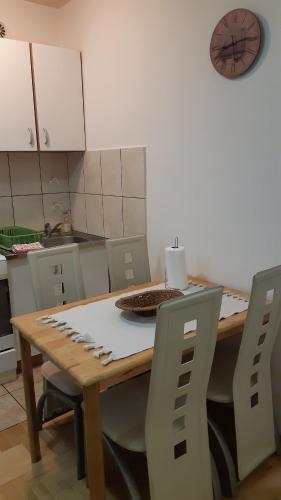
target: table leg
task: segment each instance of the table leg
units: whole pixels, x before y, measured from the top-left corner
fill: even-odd
[[[105,486],[104,469],[103,446],[101,420],[100,395],[99,384],[95,384],[91,386],[83,388],[84,404],[84,418],[85,440],[87,463],[87,474],[90,491],[90,500],[105,500]]]
[[[41,458],[39,438],[39,434],[36,428],[36,403],[34,387],[33,373],[31,351],[31,347],[28,341],[25,340],[21,334],[20,335],[21,356],[22,362],[22,368],[24,388],[25,396],[27,417],[27,421],[29,437],[30,451],[32,462],[34,463],[38,462]]]

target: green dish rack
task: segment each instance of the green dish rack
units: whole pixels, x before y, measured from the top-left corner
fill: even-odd
[[[0,247],[7,251],[11,251],[13,244],[23,244],[28,243],[41,242],[43,237],[43,231],[35,231],[27,228],[16,226],[12,226],[8,227],[0,227]]]

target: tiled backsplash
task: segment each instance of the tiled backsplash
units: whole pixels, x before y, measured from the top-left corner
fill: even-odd
[[[74,229],[79,229],[91,233],[112,238],[142,234],[146,232],[146,202],[145,161],[145,148],[130,148],[126,149],[116,149],[101,151],[89,151],[84,154],[80,153],[69,153],[69,178],[71,207]]]
[[[19,225],[42,230],[46,221],[53,225],[62,220],[62,212],[71,208],[74,229],[102,236],[111,237],[131,236],[146,233],[146,225],[145,152],[145,148],[130,148],[101,151],[91,151],[84,153],[0,153],[0,226]]]
[[[40,153],[17,152],[13,153],[0,153],[0,226],[17,225],[28,227],[35,229],[43,229],[45,221],[53,225],[61,220],[63,211],[70,209],[69,187],[68,174],[68,162],[67,153]]]

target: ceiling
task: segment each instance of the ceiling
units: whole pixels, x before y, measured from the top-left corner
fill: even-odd
[[[24,0],[26,1],[42,5],[58,8],[62,7],[64,5],[70,1],[71,0]]]

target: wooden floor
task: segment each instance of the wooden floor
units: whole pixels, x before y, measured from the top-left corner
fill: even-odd
[[[80,500],[88,499],[88,492],[84,481],[77,482],[76,475],[72,423],[69,418],[64,418],[51,425],[41,433],[43,460],[37,464],[31,466],[28,450],[26,426],[25,422],[0,432],[0,500]],[[281,500],[281,457],[271,457],[239,487],[239,500]],[[108,489],[107,500],[117,499],[124,500],[128,498],[120,477],[107,456],[107,477]],[[144,463],[134,463],[134,470],[137,470],[137,479],[141,487],[144,499],[148,499]]]

